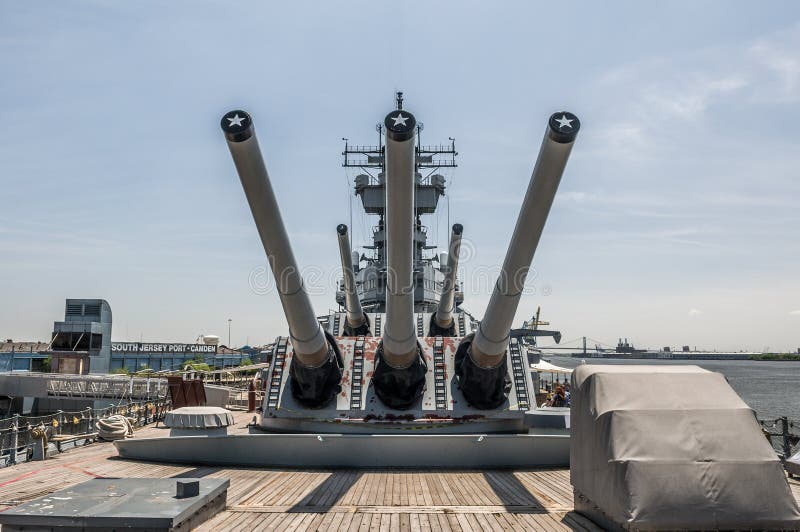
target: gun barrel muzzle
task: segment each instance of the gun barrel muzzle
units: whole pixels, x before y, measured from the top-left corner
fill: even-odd
[[[343,273],[346,317],[347,324],[354,329],[360,327],[366,321],[356,288],[355,278],[351,248],[348,232],[348,227],[343,224],[337,225],[337,234]]]
[[[317,367],[327,362],[329,346],[304,287],[271,183],[257,140],[250,114],[236,109],[224,115],[220,123],[246,196],[275,280],[277,289],[287,322],[296,359],[305,367]]]
[[[442,292],[435,316],[436,324],[443,329],[451,328],[453,321],[453,315],[455,311],[455,302],[456,280],[463,227],[461,224],[453,224],[448,251],[448,256],[446,268],[444,268],[445,275]]]
[[[574,114],[567,112],[559,112],[551,116],[507,252],[504,262],[483,319],[480,323],[471,346],[471,359],[479,366],[485,368],[495,367],[502,363],[509,341],[509,334],[530,267],[576,136],[580,127],[580,122]]]
[[[416,122],[412,114],[402,110],[391,112],[385,119],[386,129],[385,157],[386,161],[386,206],[387,274],[386,319],[383,334],[383,345],[386,364],[395,368],[407,368],[419,357],[414,320],[414,294],[413,261],[415,145]]]

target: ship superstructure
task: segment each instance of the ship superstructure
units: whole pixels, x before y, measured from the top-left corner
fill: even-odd
[[[355,285],[363,308],[370,312],[385,312],[387,271],[386,264],[387,241],[386,234],[386,188],[385,125],[379,122],[376,126],[379,142],[375,145],[354,145],[345,140],[342,167],[355,168],[359,172],[354,181],[354,192],[360,199],[364,212],[376,221],[371,230],[371,244],[362,247],[364,253],[352,252],[355,277]],[[416,312],[430,312],[436,309],[440,298],[447,265],[436,252],[437,246],[428,244],[428,227],[424,224],[424,217],[435,214],[446,191],[446,180],[441,171],[446,168],[455,168],[457,153],[454,139],[450,137],[448,144],[424,145],[421,141],[423,123],[417,123],[415,127],[413,216],[414,220],[413,237],[414,307]],[[396,96],[396,107],[399,112],[403,109],[403,92],[398,92]],[[344,286],[336,295],[337,303],[345,307]],[[457,304],[464,300],[458,285],[455,294]]]

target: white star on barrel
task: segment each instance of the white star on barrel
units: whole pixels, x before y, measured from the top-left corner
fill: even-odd
[[[406,126],[406,120],[409,118],[403,116],[402,113],[397,113],[399,114],[395,117],[390,117],[394,122],[393,126],[403,125],[401,126]]]
[[[572,128],[572,123],[574,119],[568,119],[563,113],[561,117],[555,120],[559,125],[559,129],[566,127]]]
[[[241,127],[242,123],[245,119],[245,117],[240,117],[237,112],[232,118],[226,118],[229,122],[229,127],[236,126],[237,126]]]

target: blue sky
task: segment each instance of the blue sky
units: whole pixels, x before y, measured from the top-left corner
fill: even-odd
[[[115,340],[191,341],[200,333],[226,335],[230,317],[234,344],[267,342],[286,331],[277,296],[252,290],[251,279],[265,258],[218,124],[224,111],[240,107],[252,113],[299,263],[321,278],[312,300],[319,314],[334,306],[329,279],[338,267],[335,224],[349,221],[349,178],[340,166],[341,138],[374,143],[374,125],[391,109],[394,90],[404,90],[407,106],[425,125],[425,142],[457,138],[460,166],[450,179],[450,222],[462,222],[473,254],[461,267],[468,283],[501,263],[549,114],[565,108],[578,114],[583,125],[534,263],[535,274],[517,315],[520,321],[542,304],[543,314],[570,339],[584,335],[610,343],[622,335],[645,347],[688,344],[706,348],[794,350],[800,345],[800,175],[798,150],[800,106],[800,6],[791,2],[549,3],[357,2],[213,2],[0,2],[0,256],[0,337],[19,339],[46,339],[66,297],[104,297],[112,304]],[[466,308],[481,316],[492,280],[466,287]],[[355,211],[353,233],[360,244],[371,222]],[[432,235],[446,235],[447,216],[429,220]]]

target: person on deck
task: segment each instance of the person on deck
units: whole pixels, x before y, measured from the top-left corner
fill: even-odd
[[[565,393],[563,387],[557,386],[555,391],[551,399],[549,406],[554,407],[567,407],[567,402],[565,397]]]

